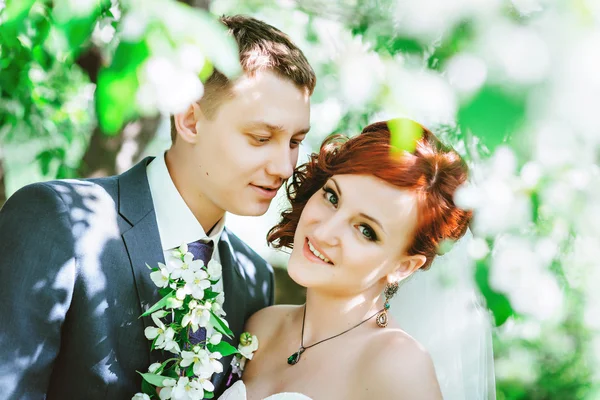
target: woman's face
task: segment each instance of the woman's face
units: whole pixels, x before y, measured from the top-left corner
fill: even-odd
[[[412,239],[417,219],[415,194],[410,191],[401,189],[371,175],[335,175],[328,180],[323,187],[310,198],[303,211],[294,238],[294,245],[288,266],[288,273],[295,282],[308,288],[316,288],[336,296],[355,296],[375,286],[380,290],[390,276],[401,277],[405,270],[423,257],[404,255]]]

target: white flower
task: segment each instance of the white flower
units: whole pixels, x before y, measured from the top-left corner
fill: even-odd
[[[152,340],[158,337],[157,342],[160,340],[161,343],[164,342],[164,336],[166,329],[164,323],[159,319],[167,314],[163,311],[160,311],[153,313],[151,317],[154,322],[157,326],[155,327],[150,326],[146,328],[144,332],[147,339]]]
[[[193,351],[184,351],[181,353],[182,359],[180,366],[184,368],[189,366],[193,364],[193,370],[195,375],[200,376],[204,376],[203,373],[207,370],[202,368],[203,364],[205,365],[209,364],[209,353],[205,350],[198,346],[194,346]],[[213,374],[211,373],[209,376]]]
[[[225,294],[221,293],[212,301],[214,301],[211,305],[212,310],[215,315],[220,316],[225,316],[226,314],[224,310],[223,309],[224,299],[224,295]],[[211,302],[206,302],[209,303]]]
[[[167,260],[167,269],[171,275],[171,278],[175,280],[180,279],[182,273],[184,269],[185,265],[181,258],[176,258],[174,257]]]
[[[149,366],[148,371],[151,373],[155,373],[161,365],[161,363],[154,363]]]
[[[163,348],[164,350],[172,352],[177,354],[181,352],[179,345],[175,340],[175,332],[172,327],[168,327],[165,332],[164,337],[164,342],[161,343],[160,347],[157,345],[154,347],[158,348]]]
[[[165,379],[163,382],[163,386],[159,394],[160,399],[163,400],[171,399],[173,390],[177,382],[175,379],[169,378],[170,379]]]
[[[210,336],[209,341],[212,345],[218,345],[222,340],[222,334],[218,332],[216,332]]]
[[[193,271],[191,266],[189,269],[183,272],[182,276],[185,281],[185,286],[177,291],[177,298],[181,300],[187,295],[192,295],[196,299],[200,300],[204,298],[204,291],[211,286],[208,276],[207,272],[201,269],[194,269]]]
[[[201,378],[210,379],[213,374],[223,372],[223,367],[219,360],[222,358],[222,355],[218,352],[211,353],[205,350],[199,350],[198,352],[201,357],[199,363],[194,363],[193,371],[195,375]]]
[[[232,373],[237,375],[241,378],[247,359],[246,358],[242,356],[236,355],[232,360],[231,364],[232,368]]]
[[[166,307],[172,309],[178,309],[182,307],[183,303],[183,301],[175,297],[172,297],[167,300],[167,304]]]
[[[200,377],[198,380],[204,390],[205,391],[209,392],[213,392],[215,388],[211,381],[208,378]]]
[[[159,262],[159,267],[160,269],[151,273],[150,276],[152,280],[157,287],[164,288],[168,286],[169,282],[169,273],[165,265],[160,263]]]
[[[253,355],[254,352],[258,349],[259,343],[257,337],[254,335],[252,335],[250,340],[246,340],[247,345],[242,345],[242,343],[241,342],[238,346],[238,350],[242,355],[244,357],[250,360],[252,359]],[[248,333],[243,333],[242,336],[246,334]],[[242,342],[242,340],[239,341]]]
[[[223,370],[223,366],[220,361],[222,357],[221,353],[217,352],[213,352],[215,353],[210,353],[209,356],[208,364],[212,367],[214,372],[217,373],[221,373]]]
[[[173,250],[171,256],[167,261],[166,267],[170,274],[172,279],[176,280],[182,278],[184,273],[187,271],[196,271],[200,270],[204,267],[204,263],[201,259],[193,260],[193,254],[188,252],[185,253],[181,252],[182,246],[177,250]]]
[[[183,257],[188,251],[188,247],[186,243],[182,243],[179,247],[171,251],[171,254],[172,256],[181,260]]]
[[[183,261],[188,267],[190,270],[195,271],[199,270],[204,266],[204,262],[200,259],[193,260],[194,256],[192,253],[188,252],[184,255]]]
[[[150,400],[150,398],[147,394],[143,393],[136,393],[132,398],[131,400]]]
[[[220,279],[222,275],[222,268],[221,264],[214,260],[210,260],[207,266],[207,271],[209,276],[211,280],[215,281]]]
[[[208,323],[210,319],[210,313],[206,306],[197,304],[192,308],[192,302],[190,302],[190,312],[184,315],[182,322],[182,326],[185,327],[191,325],[193,331],[196,332],[199,327],[207,327]]]
[[[202,385],[197,378],[191,380],[187,377],[180,377],[176,385],[173,390],[171,399],[176,400],[199,400],[203,399],[204,395],[204,391]]]

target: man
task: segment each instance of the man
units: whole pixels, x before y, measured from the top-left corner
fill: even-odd
[[[99,179],[59,181],[33,184],[18,191],[6,203],[0,212],[0,321],[0,398],[95,399],[128,399],[140,389],[141,379],[136,371],[145,372],[152,361],[168,356],[151,350],[143,332],[151,320],[137,317],[160,298],[146,265],[155,266],[174,248],[184,243],[214,244],[213,258],[222,263],[226,318],[236,338],[241,334],[245,321],[251,314],[273,303],[273,275],[270,266],[223,226],[225,211],[243,215],[262,215],[281,185],[291,174],[298,158],[298,147],[309,129],[309,98],[315,86],[314,73],[301,51],[281,32],[263,22],[238,16],[221,19],[238,42],[244,75],[231,82],[217,72],[206,82],[204,97],[186,111],[173,117],[172,146],[163,157],[147,158],[122,175]],[[225,369],[213,379],[218,393],[222,390],[232,357],[222,359]]]

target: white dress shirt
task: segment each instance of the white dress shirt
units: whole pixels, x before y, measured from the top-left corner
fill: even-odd
[[[210,241],[214,242],[214,250],[211,259],[220,263],[218,244],[225,225],[225,216],[211,229],[210,236],[206,234],[203,228],[185,202],[175,186],[165,163],[165,154],[155,158],[147,167],[147,175],[155,211],[160,238],[164,255],[167,261],[171,251],[184,243],[188,244],[202,239],[206,242]],[[222,279],[214,287],[220,292],[223,290]]]

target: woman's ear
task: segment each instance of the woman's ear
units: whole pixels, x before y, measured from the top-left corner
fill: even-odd
[[[407,278],[424,265],[427,259],[424,255],[410,255],[412,256],[407,256],[400,260],[396,269],[387,275],[387,279],[388,283],[399,282]]]
[[[197,139],[197,134],[198,132],[197,127],[198,123],[204,116],[198,103],[194,102],[185,111],[174,115],[174,121],[178,136],[184,141],[188,143],[195,143]]]

